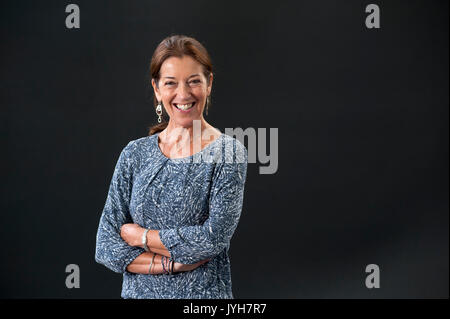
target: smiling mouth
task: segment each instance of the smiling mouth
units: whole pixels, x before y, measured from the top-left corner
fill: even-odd
[[[183,111],[185,111],[191,109],[196,103],[197,102],[193,102],[191,103],[183,104],[173,103],[174,107],[175,107],[180,110]]]

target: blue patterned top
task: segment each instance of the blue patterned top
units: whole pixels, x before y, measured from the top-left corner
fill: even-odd
[[[159,132],[155,134],[130,141],[123,149],[116,164],[105,205],[100,219],[97,236],[95,260],[115,272],[123,274],[122,298],[129,298],[229,299],[233,298],[232,290],[230,262],[228,252],[232,236],[238,224],[242,208],[247,168],[248,150],[236,139],[223,133],[200,151],[191,156],[180,158],[169,158],[161,152],[158,143]],[[205,259],[213,258],[192,271],[155,275],[130,273],[125,268],[145,249],[129,246],[120,236],[120,227],[126,223],[136,223],[143,227],[158,230],[162,242],[177,263],[192,264]]]

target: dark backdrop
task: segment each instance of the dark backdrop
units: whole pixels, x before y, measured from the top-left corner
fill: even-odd
[[[1,261],[0,271],[1,297],[62,298],[120,298],[121,277],[94,261],[95,237],[115,163],[122,148],[131,140],[144,136],[156,119],[147,82],[150,57],[159,42],[170,33],[194,36],[209,49],[215,68],[212,103],[207,120],[223,131],[227,127],[279,128],[279,167],[275,175],[259,175],[259,163],[249,163],[242,217],[231,244],[233,291],[236,298],[385,298],[448,297],[448,145],[448,1],[186,1],[77,1],[81,11],[81,29],[65,28],[65,8],[71,1],[1,1],[1,47],[2,164]],[[371,2],[381,6],[381,29],[365,28],[365,8]],[[365,265],[376,263],[381,269],[381,288],[369,290],[365,285]],[[80,289],[65,288],[65,265],[74,263],[81,267]]]

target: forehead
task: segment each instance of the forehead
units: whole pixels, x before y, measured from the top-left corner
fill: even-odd
[[[162,77],[166,76],[177,77],[187,77],[195,73],[202,74],[202,65],[191,57],[189,56],[183,56],[182,58],[176,57],[171,57],[165,60],[162,65],[160,71],[160,76]]]

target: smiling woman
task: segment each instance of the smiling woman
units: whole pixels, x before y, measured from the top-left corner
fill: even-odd
[[[231,239],[239,221],[243,203],[248,157],[247,150],[238,140],[222,133],[207,122],[202,115],[209,102],[213,80],[212,65],[206,49],[195,39],[184,36],[171,36],[160,43],[154,52],[150,66],[156,114],[161,118],[164,110],[170,119],[150,128],[149,136],[130,141],[120,154],[112,179],[106,203],[101,216],[98,230],[95,260],[114,271],[123,274],[122,298],[233,298],[231,280],[231,269],[228,253]]]
[[[151,75],[152,79],[151,83],[155,93],[154,100],[154,104],[157,109],[159,104],[164,106],[165,113],[171,118],[170,126],[180,126],[185,127],[191,123],[193,119],[200,119],[205,127],[211,127],[205,120],[203,116],[203,110],[209,108],[213,77],[213,69],[210,57],[205,48],[196,40],[192,38],[183,36],[172,36],[162,41],[155,51],[150,66]],[[170,124],[166,121],[158,125],[154,126],[150,129],[150,135],[163,130]]]

